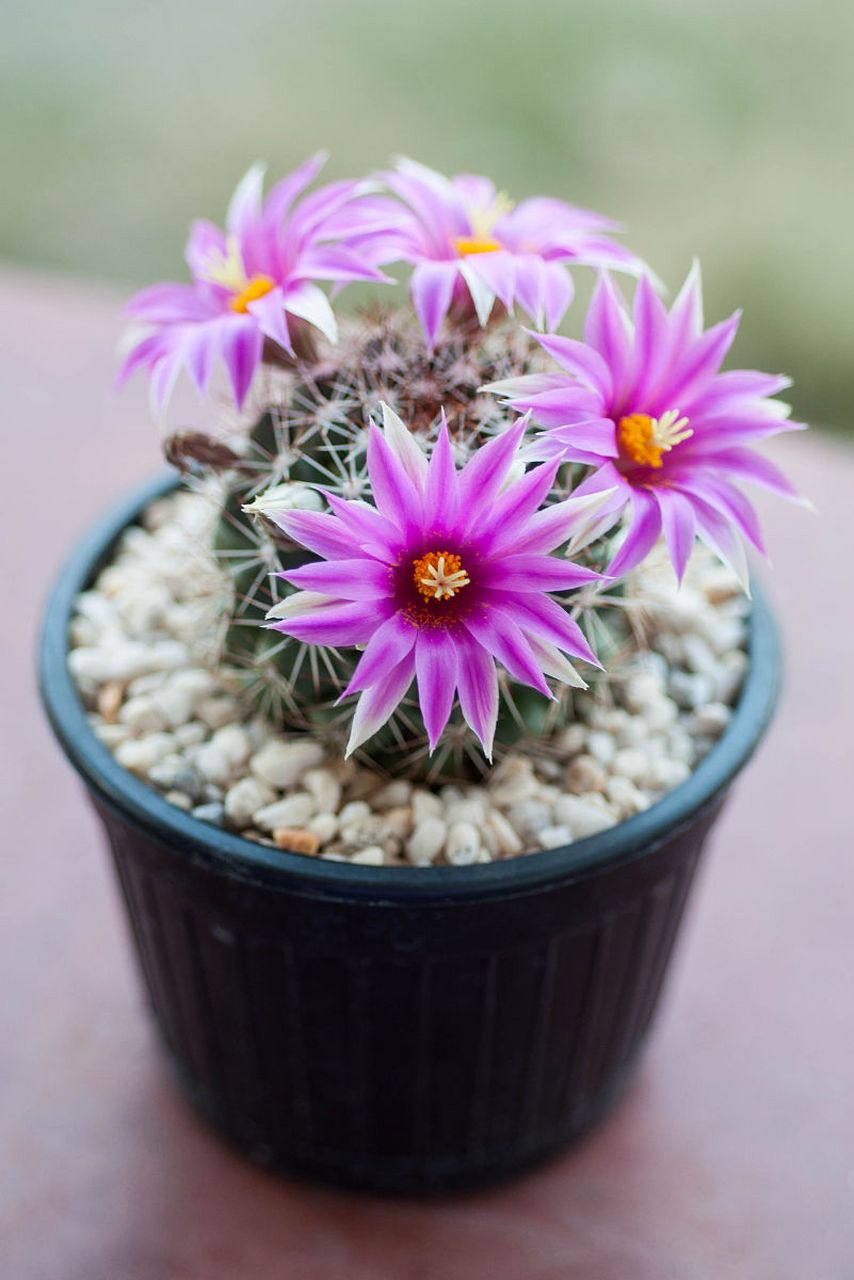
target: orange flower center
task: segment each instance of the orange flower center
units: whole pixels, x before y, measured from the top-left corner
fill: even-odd
[[[463,236],[453,238],[453,244],[456,251],[461,256],[493,252],[500,250],[502,246],[498,240],[488,236]]]
[[[419,594],[429,601],[439,601],[455,597],[470,581],[468,574],[464,569],[459,555],[446,551],[431,551],[413,561],[413,579]]]
[[[680,416],[678,410],[669,410],[657,420],[642,412],[620,417],[617,427],[618,443],[622,454],[638,465],[659,469],[663,466],[662,456],[693,435],[693,431],[687,427],[688,419]]]
[[[247,313],[249,304],[268,294],[275,287],[275,281],[263,274],[259,274],[252,277],[241,291],[237,293],[229,302],[230,309],[236,313],[243,314]]]

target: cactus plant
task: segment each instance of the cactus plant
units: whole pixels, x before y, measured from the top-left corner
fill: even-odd
[[[232,199],[225,234],[207,222],[194,224],[186,252],[194,282],[145,289],[129,306],[141,329],[121,373],[147,368],[156,405],[162,407],[182,366],[203,391],[220,356],[244,425],[228,438],[184,431],[167,439],[167,456],[184,470],[217,479],[220,507],[213,549],[224,580],[220,664],[232,668],[248,699],[282,731],[309,733],[391,775],[455,781],[483,772],[512,745],[543,752],[572,712],[573,688],[584,684],[566,656],[588,662],[587,676],[630,639],[619,579],[639,565],[661,536],[680,579],[698,535],[743,575],[742,538],[763,549],[754,510],[732,481],[749,479],[791,497],[794,492],[774,466],[745,446],[793,425],[774,396],[788,380],[750,371],[718,372],[737,329],[738,315],[704,332],[699,273],[694,269],[668,314],[647,268],[608,234],[614,227],[599,216],[552,199],[527,200],[514,207],[487,179],[463,176],[450,180],[408,160],[366,183],[334,183],[298,199],[321,165],[317,156],[262,197],[262,172],[253,168]],[[412,307],[371,308],[339,326],[320,282],[389,281],[382,268],[391,263],[409,264]],[[512,313],[521,306],[540,330],[555,330],[573,297],[568,264],[602,269],[580,341],[522,329]],[[631,313],[605,268],[639,275]]]

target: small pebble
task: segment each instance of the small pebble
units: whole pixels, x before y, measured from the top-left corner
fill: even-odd
[[[225,813],[232,825],[239,829],[249,825],[255,815],[271,802],[273,795],[272,790],[254,777],[245,777],[232,785],[226,793],[225,802]]]
[[[559,823],[568,827],[574,839],[583,839],[610,828],[616,821],[616,815],[610,808],[593,802],[591,798],[580,796],[565,795],[559,799],[555,807],[555,815]]]
[[[447,824],[439,817],[428,817],[419,822],[405,846],[406,855],[409,861],[419,864],[434,862],[442,851],[447,835]]]
[[[220,786],[226,786],[231,779],[233,766],[227,755],[211,741],[200,746],[196,751],[194,757],[195,766],[208,781]]]
[[[285,798],[260,807],[252,815],[254,825],[263,830],[273,831],[277,828],[302,827],[314,816],[316,808],[315,800],[306,793],[297,792]]]
[[[385,858],[385,853],[382,847],[376,846],[369,846],[352,855],[350,861],[357,864],[378,866],[383,865]]]
[[[470,822],[459,821],[454,823],[449,829],[445,845],[445,854],[449,862],[454,865],[468,865],[477,862],[481,846],[481,839],[479,830]]]
[[[608,776],[602,764],[590,755],[583,754],[578,756],[567,766],[566,777],[567,786],[572,793],[579,794],[590,791],[603,791],[606,785]]]
[[[570,829],[564,825],[557,825],[541,829],[537,835],[537,840],[541,848],[545,850],[566,846],[572,842],[572,835]]]
[[[195,807],[192,811],[192,816],[206,822],[219,826],[223,825],[225,818],[225,812],[223,804],[219,802],[213,801]]]
[[[320,744],[310,741],[285,742],[272,738],[250,760],[250,770],[264,781],[277,788],[284,790],[296,784],[304,772],[322,762],[324,753]]]
[[[274,829],[273,838],[278,848],[291,852],[314,856],[320,848],[320,841],[317,834],[306,828],[298,828],[282,827]]]

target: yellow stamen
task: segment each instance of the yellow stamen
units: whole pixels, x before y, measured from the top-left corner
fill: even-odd
[[[454,237],[453,244],[456,252],[461,256],[493,252],[500,250],[502,246],[498,240],[488,237],[480,238],[481,237]]]
[[[266,295],[275,287],[275,281],[260,272],[250,278],[247,274],[236,238],[230,235],[226,242],[226,251],[212,250],[206,262],[201,278],[226,289],[234,295],[229,301],[230,309],[239,314],[247,313],[249,304]]]
[[[621,451],[637,464],[657,469],[663,467],[662,456],[693,435],[693,430],[687,427],[688,417],[680,417],[678,410],[668,410],[658,420],[640,412],[622,417],[618,423],[618,441]]]
[[[493,236],[494,229],[498,222],[513,209],[513,203],[505,192],[497,192],[491,204],[484,207],[466,205],[466,211],[471,227],[471,235],[453,238],[453,244],[456,252],[461,256],[499,251],[503,247],[500,241]]]
[[[264,296],[276,287],[274,281],[266,275],[259,274],[252,277],[246,285],[229,303],[231,310],[241,314],[247,313],[249,304]]]
[[[419,593],[427,600],[441,601],[446,598],[451,599],[463,588],[469,584],[470,580],[458,555],[447,551],[431,551],[413,561],[413,579]]]
[[[246,287],[248,280],[236,238],[230,235],[226,242],[225,253],[215,248],[208,255],[201,278],[225,288],[234,293],[238,293]]]

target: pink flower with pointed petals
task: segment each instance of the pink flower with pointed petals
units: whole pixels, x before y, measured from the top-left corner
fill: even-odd
[[[237,406],[241,407],[261,357],[265,339],[294,354],[294,322],[314,326],[333,342],[336,338],[336,319],[318,280],[340,285],[357,280],[387,281],[380,270],[348,242],[346,211],[357,207],[365,184],[355,181],[331,183],[298,202],[298,198],[319,173],[326,159],[318,153],[281,181],[263,199],[264,168],[255,165],[239,184],[228,209],[225,232],[204,219],[193,223],[185,253],[192,277],[191,284],[161,283],[142,290],[128,303],[128,314],[144,328],[119,371],[120,384],[139,366],[148,370],[155,409],[164,407],[181,367],[185,367],[202,393],[218,357],[226,365]]]
[[[529,412],[545,429],[532,448],[531,457],[555,457],[592,466],[596,470],[575,490],[579,495],[609,489],[612,520],[628,514],[627,533],[608,571],[617,577],[638,565],[662,534],[680,581],[697,534],[747,581],[742,538],[764,553],[757,512],[734,482],[752,481],[791,499],[798,496],[776,466],[749,446],[783,431],[801,429],[803,424],[787,421],[788,406],[770,397],[790,385],[789,378],[747,370],[719,371],[736,334],[740,312],[704,332],[700,274],[696,264],[668,313],[645,276],[637,284],[632,315],[607,274],[601,277],[586,318],[584,342],[554,336],[534,335],[565,372],[529,375],[490,386],[520,412]]]
[[[549,593],[569,591],[600,577],[591,570],[551,554],[577,531],[601,499],[569,499],[542,507],[554,483],[558,463],[546,462],[507,484],[525,428],[524,420],[478,450],[459,472],[455,466],[447,429],[443,426],[429,462],[401,421],[384,405],[384,433],[372,426],[368,450],[368,468],[375,506],[327,495],[332,513],[288,511],[272,517],[288,535],[323,560],[281,575],[302,590],[273,612],[275,628],[306,643],[337,647],[366,646],[343,697],[359,693],[347,754],[373,735],[388,720],[414,680],[432,752],[446,726],[457,694],[463,716],[490,758],[499,702],[496,660],[514,679],[552,697],[545,675],[575,685],[583,685],[565,654],[599,666],[578,624]]]
[[[380,175],[399,201],[375,198],[363,208],[365,248],[379,264],[402,260],[415,266],[410,286],[413,302],[428,343],[432,346],[451,305],[473,305],[480,323],[485,326],[496,298],[510,311],[517,301],[538,326],[553,329],[559,324],[573,296],[573,283],[566,268],[570,263],[640,272],[640,261],[606,234],[617,226],[602,216],[555,199],[540,197],[525,200],[515,206],[485,177],[462,175],[450,179],[413,161],[401,160],[395,170]]]

